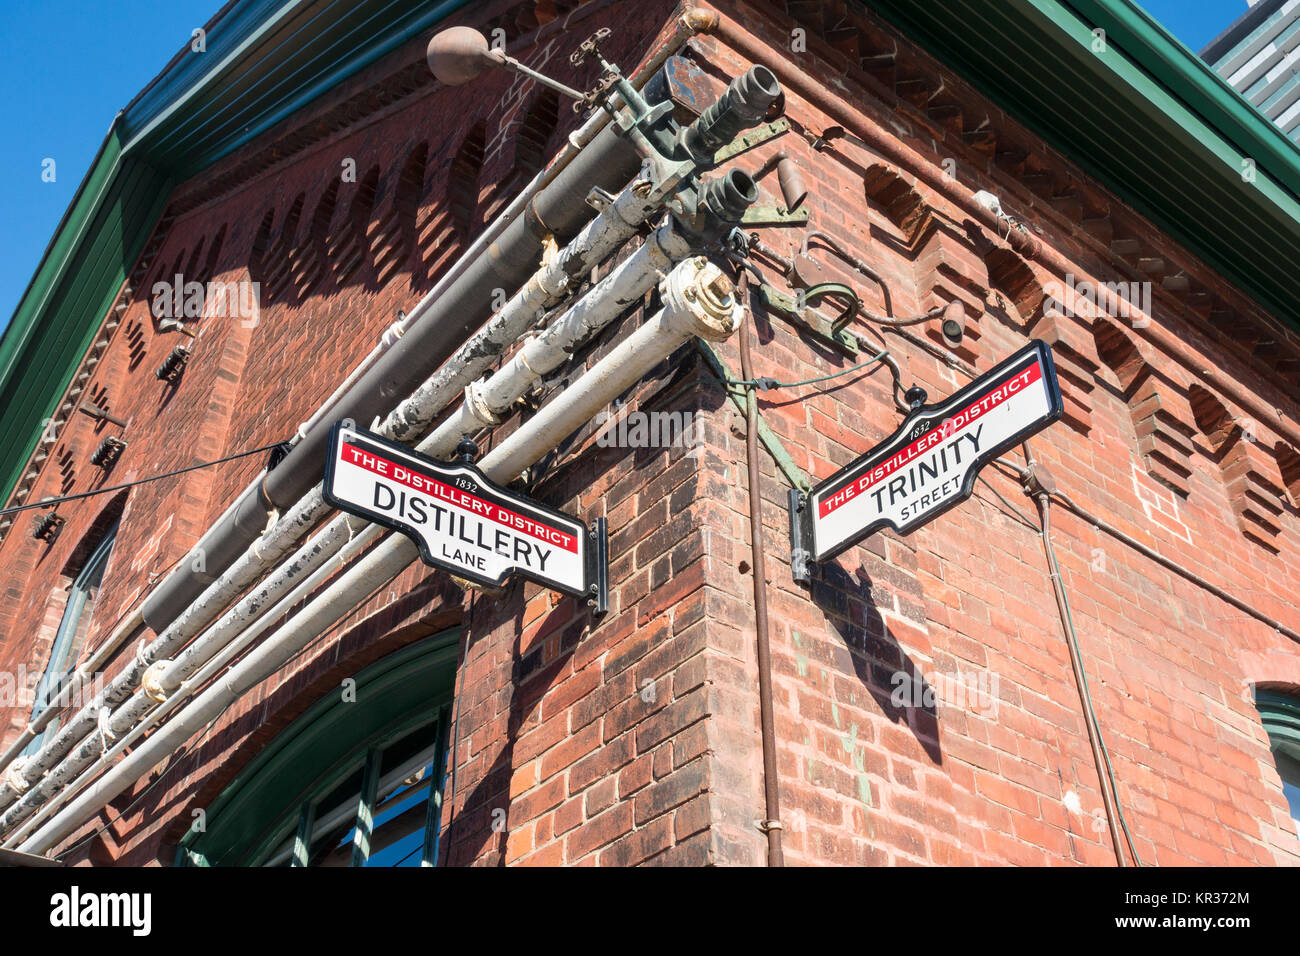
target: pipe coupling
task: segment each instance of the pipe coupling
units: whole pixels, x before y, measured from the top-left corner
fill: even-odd
[[[167,669],[172,665],[172,661],[163,659],[153,662],[146,669],[142,679],[141,689],[146,696],[156,703],[163,703],[168,697],[162,683],[162,678]]]
[[[719,267],[701,255],[682,261],[660,282],[660,295],[666,307],[665,317],[675,330],[689,336],[697,336],[714,341],[724,340],[738,328],[743,316],[743,308],[737,299],[733,282]]]
[[[464,396],[465,406],[474,419],[486,427],[491,427],[501,424],[501,419],[490,406],[484,395],[485,383],[484,379],[478,379],[466,386]]]
[[[6,783],[15,794],[20,795],[26,792],[30,785],[23,772],[31,757],[18,757],[10,766],[5,778]]]
[[[681,17],[681,21],[685,28],[695,33],[712,33],[719,27],[719,17],[716,12],[702,8],[688,7]]]

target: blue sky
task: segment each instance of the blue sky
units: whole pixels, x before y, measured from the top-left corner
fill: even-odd
[[[189,40],[191,30],[206,23],[221,5],[219,0],[5,0],[4,28],[0,32],[0,121],[8,131],[6,148],[0,152],[4,229],[0,231],[0,328],[6,326],[54,231],[114,117]],[[1247,8],[1244,0],[1146,0],[1145,7],[1195,52]],[[55,160],[55,182],[42,182],[42,162],[49,157]]]
[[[4,229],[0,229],[0,327],[6,326],[62,216],[89,167],[114,117],[189,41],[191,30],[204,25],[223,3],[218,0],[5,0],[0,42],[0,122],[6,132],[6,146],[0,153]],[[42,182],[42,162],[47,158],[55,159],[55,182]]]
[[[1233,21],[1248,10],[1247,0],[1136,0],[1142,7],[1194,52],[1198,52],[1228,26]]]

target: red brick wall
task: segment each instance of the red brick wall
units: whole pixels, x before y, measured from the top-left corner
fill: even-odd
[[[240,704],[80,856],[93,862],[167,862],[194,809],[210,801],[260,747],[313,700],[380,654],[461,619],[468,622],[454,794],[449,794],[444,852],[452,864],[763,863],[763,791],[743,420],[693,347],[684,349],[626,398],[625,408],[698,413],[702,439],[694,450],[602,448],[592,426],[559,451],[531,492],[549,504],[611,525],[611,611],[603,620],[530,584],[464,600],[444,576],[414,567]],[[814,242],[809,251],[831,276],[859,288],[868,309],[908,314],[960,297],[969,316],[959,361],[986,370],[1036,334],[1054,345],[1068,416],[1032,442],[1034,453],[1079,504],[1294,629],[1298,522],[1288,490],[1296,408],[1285,382],[1263,373],[1202,319],[1209,306],[1156,285],[1150,317],[1072,317],[1045,310],[1045,288],[1066,278],[1118,281],[1106,227],[1156,249],[1190,276],[1195,294],[1264,323],[1251,303],[902,38],[889,70],[864,57],[893,34],[860,10],[844,23],[811,8],[723,4],[723,33],[695,40],[718,90],[759,51],[786,84],[790,135],[737,161],[752,170],[779,145],[804,171],[813,223],[881,273],[890,296]],[[789,577],[785,475],[761,452],[784,839],[789,863],[1114,863],[1098,782],[1039,536],[989,488],[908,538],[880,533],[826,565],[811,591]],[[472,228],[518,188],[513,131],[532,102],[513,77],[488,75],[468,88],[374,97],[420,65],[414,43],[176,191],[146,274],[150,284],[225,229],[213,276],[262,280],[264,304],[256,326],[207,320],[174,395],[151,372],[180,337],[154,331],[143,284],[97,374],[132,441],[111,482],[165,470],[289,436],[396,317],[420,298]],[[1295,863],[1300,852],[1248,682],[1300,688],[1300,652],[1292,642],[1057,507],[1053,530],[1100,725],[1114,764],[1120,800],[1145,863]],[[260,466],[256,459],[133,489],[89,643],[94,644],[158,574],[179,558]],[[761,415],[801,470],[820,480],[896,428],[887,370],[877,367],[822,385],[762,394]],[[69,524],[49,549],[17,525],[0,544],[2,668],[41,657],[35,635],[57,581],[97,510],[68,508]],[[511,21],[512,53],[566,75],[568,49],[601,24],[617,28],[608,53],[630,67],[667,30],[669,4],[579,6],[568,24]],[[756,311],[755,373],[789,381],[828,374],[852,363],[778,315]],[[934,329],[918,326],[915,339],[885,337],[905,375],[938,399],[967,379],[934,356]],[[1046,251],[1034,258],[976,219],[964,198],[979,188],[996,192]],[[485,160],[477,206],[461,203],[460,142],[483,119]],[[893,697],[901,673],[938,692],[934,706],[899,707]],[[786,257],[800,251],[800,228],[759,228],[764,243]],[[1008,475],[990,466],[987,482],[1027,516],[1034,507]],[[86,458],[103,431],[87,418],[61,439]],[[632,314],[582,358],[590,365],[640,318]],[[1044,176],[1073,182],[1073,200],[1035,192]],[[918,83],[942,86],[946,101],[909,99]],[[952,110],[989,119],[980,136],[961,127]],[[57,493],[59,469],[49,466],[35,495]],[[282,234],[286,213],[303,196],[295,234]],[[342,159],[355,159],[357,184],[338,182]],[[957,701],[959,678],[989,693]],[[786,288],[778,266],[757,257],[771,283]],[[350,213],[375,166],[378,188]],[[421,192],[408,186],[427,143]],[[1007,160],[1017,142],[1032,146],[1029,160]],[[852,134],[811,145],[833,125]],[[718,351],[738,371],[735,340]],[[27,715],[7,714],[8,740]],[[328,192],[334,213],[316,217]]]

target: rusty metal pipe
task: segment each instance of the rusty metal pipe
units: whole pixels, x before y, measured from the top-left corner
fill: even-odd
[[[1117,820],[1117,795],[1111,792],[1100,748],[1099,732],[1087,701],[1086,682],[1076,646],[1069,633],[1069,616],[1059,569],[1051,545],[1049,497],[1045,491],[1033,496],[1039,512],[1041,528],[1040,534],[1063,631],[1066,631],[1066,642],[1075,683],[1082,705],[1082,713],[1093,758],[1117,865],[1122,868],[1129,865],[1124,853]]]
[[[765,818],[759,825],[767,837],[767,862],[770,867],[783,867],[782,827],[780,820],[780,795],[776,746],[769,625],[766,597],[765,549],[762,522],[762,500],[757,437],[757,398],[755,388],[749,385],[747,392],[745,440],[750,519],[752,568],[757,647],[760,720],[764,772]],[[741,374],[744,381],[754,381],[750,342],[753,325],[752,310],[747,309],[747,316],[740,333]],[[739,280],[739,300],[749,306],[749,274],[742,269]]]
[[[779,151],[770,156],[751,176],[757,183],[776,169],[778,177],[778,184],[788,212],[798,208],[806,198],[808,192],[797,165],[785,151]]]

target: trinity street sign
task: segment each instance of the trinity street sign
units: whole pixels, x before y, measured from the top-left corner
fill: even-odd
[[[493,588],[502,586],[508,577],[517,573],[549,588],[589,600],[600,614],[605,608],[607,562],[606,537],[603,518],[589,530],[579,520],[492,484],[469,462],[437,462],[389,440],[341,421],[332,428],[323,495],[332,506],[403,533],[418,546],[424,562],[474,583]]]
[[[805,580],[807,562],[828,561],[881,528],[889,527],[905,536],[971,496],[979,471],[990,461],[1059,418],[1064,410],[1050,349],[1041,339],[1033,342],[939,404],[917,406],[891,437],[806,493],[791,491],[790,516],[796,579]]]

